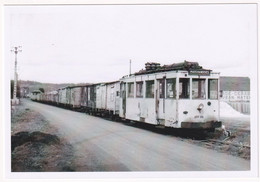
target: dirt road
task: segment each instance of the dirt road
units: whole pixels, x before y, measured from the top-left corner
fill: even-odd
[[[172,136],[161,134],[135,127],[128,126],[122,123],[105,120],[100,118],[47,105],[33,102],[28,100],[24,100],[24,105],[29,108],[39,112],[55,127],[58,128],[57,135],[66,140],[73,146],[74,150],[73,164],[76,171],[225,171],[246,170],[250,170],[250,161],[204,148],[181,141]]]

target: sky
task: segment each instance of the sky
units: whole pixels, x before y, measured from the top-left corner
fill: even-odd
[[[22,52],[18,52],[18,72],[20,80],[31,80],[48,83],[89,83],[114,81],[129,73],[129,61],[133,62],[131,67],[132,73],[144,68],[146,62],[158,62],[162,65],[181,62],[185,60],[199,63],[203,68],[210,69],[216,72],[220,72],[222,76],[244,76],[251,77],[256,74],[257,54],[257,17],[255,4],[216,4],[214,5],[101,5],[25,6],[4,6],[4,62],[7,69],[7,77],[13,80],[14,70],[14,53],[9,50],[15,46],[22,46]]]

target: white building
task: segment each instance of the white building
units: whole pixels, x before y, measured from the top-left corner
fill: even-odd
[[[242,113],[246,114],[250,114],[250,79],[247,77],[221,77],[220,80],[220,92],[221,100],[228,103],[230,105],[236,110]]]
[[[221,97],[223,101],[233,102],[236,101],[246,102],[250,102],[250,91],[227,91],[223,90],[221,93],[222,97]]]

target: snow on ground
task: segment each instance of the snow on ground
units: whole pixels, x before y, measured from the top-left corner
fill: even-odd
[[[220,119],[226,127],[226,128],[233,129],[243,129],[250,130],[250,115],[246,115],[239,112],[232,108],[228,103],[220,101]]]
[[[246,115],[241,113],[237,111],[233,108],[228,103],[221,101],[220,104],[220,117],[223,118],[221,117],[230,118],[240,118],[249,119],[250,117],[250,115]]]

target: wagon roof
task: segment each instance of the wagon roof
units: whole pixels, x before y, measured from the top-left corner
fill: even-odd
[[[43,93],[39,90],[35,90],[33,91],[31,92],[33,93]]]
[[[65,88],[71,88],[84,87],[88,85],[74,85],[76,86],[69,86]],[[89,85],[91,84],[87,84]]]
[[[105,84],[103,85],[111,84],[119,82],[118,79],[117,81],[105,82],[94,83],[90,85],[98,85]]]
[[[118,82],[120,81],[113,81],[109,82],[105,82],[104,84],[113,84]]]
[[[53,91],[51,91],[45,94],[57,94],[59,92],[55,90]]]
[[[63,87],[61,88],[57,89],[60,90],[67,88],[68,87]]]

